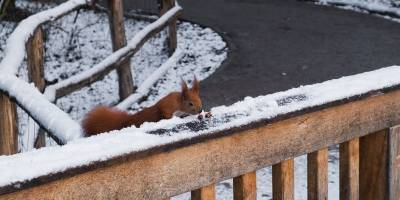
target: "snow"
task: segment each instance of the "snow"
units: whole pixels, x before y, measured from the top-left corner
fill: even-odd
[[[172,56],[147,78],[142,84],[136,91],[135,93],[129,96],[124,100],[117,105],[117,108],[121,110],[125,110],[129,108],[133,103],[135,103],[149,93],[151,88],[171,67],[175,65],[182,56],[182,52],[179,49],[174,52]]]
[[[93,137],[74,140],[66,145],[50,147],[10,156],[0,156],[0,187],[28,180],[48,174],[65,171],[67,169],[87,165],[93,162],[106,160],[121,155],[151,148],[160,145],[175,142],[179,140],[192,138],[204,134],[212,134],[219,131],[241,126],[257,121],[272,118],[284,114],[364,94],[373,91],[392,87],[400,84],[400,80],[397,75],[400,71],[400,66],[393,66],[369,72],[340,78],[313,85],[303,86],[286,91],[253,98],[249,97],[230,106],[221,106],[212,108],[213,118],[199,122],[194,115],[186,118],[175,118],[168,120],[163,120],[157,123],[145,123],[139,128],[133,127],[98,135]]]
[[[348,9],[349,9],[357,11],[363,11],[359,9],[367,10],[365,11],[369,12],[370,11],[374,12],[385,13],[393,15],[400,17],[400,8],[398,7],[394,7],[395,3],[393,0],[393,2],[381,0],[319,0],[318,3],[324,5],[336,4],[349,5],[341,8]],[[400,4],[397,2],[399,7]]]
[[[62,142],[66,143],[69,141],[82,137],[82,132],[80,124],[73,120],[64,112],[55,105],[50,103],[35,87],[35,86],[24,81],[18,78],[14,75],[11,75],[3,72],[0,76],[0,89],[4,91],[8,91],[8,94],[12,97],[16,99],[20,106],[29,111],[30,114],[42,124],[43,124],[45,128],[58,137]]]
[[[18,68],[22,63],[26,52],[25,45],[26,42],[33,33],[38,26],[44,22],[51,21],[57,18],[67,12],[75,9],[86,4],[86,0],[70,0],[54,8],[50,9],[46,11],[35,14],[20,22],[18,26],[9,38],[7,43],[6,50],[6,55],[3,59],[0,64],[0,72],[4,73],[15,74],[17,73]]]
[[[151,32],[155,30],[167,22],[169,19],[182,10],[180,6],[176,5],[175,7],[171,9],[158,19],[154,22],[150,24],[140,31],[128,42],[126,46],[116,51],[103,60],[98,64],[94,66],[88,70],[77,75],[73,76],[54,85],[47,87],[45,91],[45,95],[52,101],[55,101],[55,94],[58,89],[63,88],[69,85],[76,83],[94,76],[94,74],[98,73],[102,71],[109,66],[125,57],[125,56],[130,54],[130,52],[139,47],[142,40]]]

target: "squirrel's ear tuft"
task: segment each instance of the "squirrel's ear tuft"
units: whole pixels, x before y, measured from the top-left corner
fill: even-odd
[[[193,85],[191,89],[192,91],[198,94],[199,94],[200,87],[199,82],[196,77],[197,76],[194,76]]]
[[[181,90],[183,97],[188,97],[189,90],[187,85],[185,81],[181,78]]]

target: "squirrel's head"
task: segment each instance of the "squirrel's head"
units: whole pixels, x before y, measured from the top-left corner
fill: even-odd
[[[192,88],[189,89],[185,81],[183,79],[181,84],[182,88],[181,95],[182,93],[182,100],[183,102],[181,110],[182,111],[189,114],[197,114],[202,112],[202,102],[199,95],[199,83],[196,77],[194,77],[193,84]]]

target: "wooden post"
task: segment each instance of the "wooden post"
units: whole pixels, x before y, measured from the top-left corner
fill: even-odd
[[[256,200],[257,195],[256,190],[256,172],[251,172],[234,178],[233,180],[234,186],[234,200]]]
[[[388,174],[389,180],[389,200],[399,200],[400,198],[400,126],[397,126],[390,128],[388,140],[389,138],[389,149],[388,170],[389,176]]]
[[[191,192],[191,200],[215,200],[215,184],[211,184],[213,185],[206,186],[199,189],[195,190]]]
[[[384,199],[397,200],[400,198],[399,194],[400,190],[399,186],[400,155],[399,151],[400,139],[399,135],[400,133],[400,126],[387,129],[362,137],[360,140],[360,199],[367,200]]]
[[[36,87],[37,87],[39,91],[43,92],[45,88],[44,69],[44,44],[43,39],[44,37],[42,28],[38,27],[35,31],[33,35],[28,41],[26,45],[27,53],[27,59],[28,73],[29,81],[34,83]],[[45,146],[45,131],[40,128],[34,145],[35,148],[40,148]]]
[[[121,48],[125,46],[127,42],[126,40],[124,23],[123,8],[123,0],[108,0],[109,14],[109,19],[110,29],[112,41],[113,51],[116,51]],[[132,75],[130,65],[130,59],[126,59],[121,65],[117,67],[117,72],[119,80],[119,92],[120,100],[124,99],[134,92],[134,88]]]
[[[308,200],[324,200],[328,199],[328,149],[327,148],[311,153],[307,154],[307,182]]]
[[[276,200],[293,200],[294,198],[294,160],[290,159],[277,164],[273,165],[272,170],[272,178],[273,182],[272,186],[273,190],[273,199]]]
[[[339,172],[340,178],[339,183],[340,181],[340,200],[357,200],[359,197],[359,139],[357,138],[344,143],[340,144],[340,167]]]
[[[10,98],[5,94],[0,91],[0,117],[1,115],[0,122],[0,155],[9,155],[17,153],[18,149],[18,138],[17,119],[16,106],[14,102],[12,102]]]
[[[177,20],[174,20],[174,21],[170,23],[168,30],[168,40],[169,54],[172,55],[175,51],[177,47]],[[161,10],[160,15],[162,15],[175,6],[175,0],[162,0],[162,6]]]

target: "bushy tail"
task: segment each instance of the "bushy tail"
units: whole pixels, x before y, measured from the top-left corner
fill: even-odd
[[[88,113],[85,117],[82,123],[82,126],[85,132],[86,136],[87,137],[101,133],[106,132],[108,132],[114,130],[118,130],[124,128],[125,124],[129,117],[128,113],[111,108],[104,106],[99,106]]]

